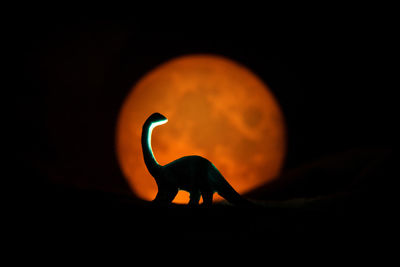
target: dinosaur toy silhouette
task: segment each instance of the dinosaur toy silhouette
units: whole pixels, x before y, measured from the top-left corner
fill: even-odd
[[[141,141],[144,159],[147,169],[154,178],[158,187],[158,192],[153,202],[161,204],[167,204],[173,201],[179,190],[184,190],[190,192],[190,199],[188,204],[191,206],[196,206],[199,204],[200,196],[202,196],[204,205],[211,205],[213,200],[213,194],[216,192],[229,202],[236,205],[244,206],[248,206],[253,203],[241,197],[224,178],[215,166],[208,160],[200,156],[185,156],[163,166],[158,163],[155,158],[151,146],[151,138],[153,129],[158,126],[166,123],[168,119],[160,113],[153,113],[145,122],[142,129]]]

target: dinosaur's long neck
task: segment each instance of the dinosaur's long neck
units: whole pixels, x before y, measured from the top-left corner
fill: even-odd
[[[141,142],[142,146],[144,160],[147,168],[151,175],[156,179],[162,167],[163,166],[159,165],[154,156],[151,146],[151,137],[153,129],[158,125],[151,123],[145,123],[142,130]]]

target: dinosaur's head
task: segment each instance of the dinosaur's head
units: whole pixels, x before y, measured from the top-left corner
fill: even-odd
[[[147,120],[146,122],[150,123],[151,127],[153,128],[160,125],[164,124],[169,121],[168,120],[166,117],[159,113],[153,113]]]

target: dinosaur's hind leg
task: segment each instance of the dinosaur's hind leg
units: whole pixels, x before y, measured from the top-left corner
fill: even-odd
[[[206,206],[211,206],[213,201],[213,192],[208,190],[207,191],[203,191],[201,192],[203,199],[203,205]]]
[[[192,191],[194,192],[190,192],[190,197],[189,206],[197,206],[199,204],[200,196],[200,192],[198,191]]]

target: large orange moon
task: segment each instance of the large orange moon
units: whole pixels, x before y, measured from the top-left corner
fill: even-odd
[[[168,117],[169,122],[154,129],[152,139],[153,152],[159,164],[164,165],[183,156],[192,155],[202,156],[213,162],[229,183],[241,194],[245,193],[277,177],[283,164],[286,142],[285,136],[284,119],[278,103],[266,84],[246,67],[224,57],[212,55],[188,55],[173,59],[162,64],[143,76],[132,89],[123,104],[118,118],[116,134],[117,155],[122,171],[133,191],[137,196],[145,200],[153,200],[157,192],[157,185],[144,164],[141,145],[141,134],[142,126],[148,116],[156,111]],[[174,200],[175,203],[187,203],[189,199],[186,192],[180,191]],[[214,194],[214,201],[220,197]]]

